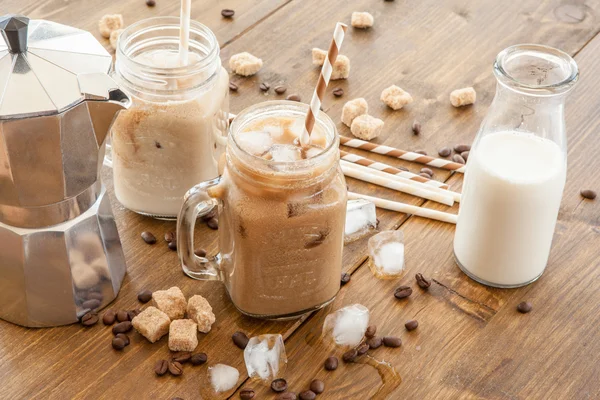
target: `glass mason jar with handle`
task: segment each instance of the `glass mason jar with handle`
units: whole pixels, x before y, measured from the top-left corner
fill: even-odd
[[[328,304],[339,292],[347,195],[345,181],[339,166],[339,140],[334,123],[322,111],[317,117],[309,149],[302,149],[294,143],[302,131],[308,105],[290,101],[270,101],[247,108],[234,119],[229,133],[224,170],[220,178],[199,184],[188,192],[179,216],[177,229],[179,256],[185,273],[195,279],[223,279],[234,305],[244,314],[264,318],[285,318],[299,316]],[[205,215],[218,206],[220,255],[211,260],[194,255],[193,232],[197,217]]]
[[[466,274],[478,282],[495,287],[518,287],[532,282],[541,276],[547,264],[566,177],[567,145],[564,116],[565,97],[578,80],[578,69],[574,60],[567,54],[554,48],[538,45],[516,45],[503,50],[496,58],[494,72],[498,82],[496,95],[482,124],[469,155],[454,242],[454,252],[457,263]]]
[[[213,33],[205,26],[195,21],[191,21],[190,34],[189,61],[187,65],[180,65],[178,50],[180,25],[177,17],[158,17],[141,21],[130,26],[120,35],[116,56],[114,78],[131,97],[134,102],[128,111],[119,115],[112,128],[112,159],[114,178],[115,194],[120,203],[129,209],[138,213],[164,219],[175,219],[181,207],[184,194],[198,182],[214,178],[218,175],[218,161],[225,148],[228,123],[228,86],[229,76],[221,64],[218,43]]]

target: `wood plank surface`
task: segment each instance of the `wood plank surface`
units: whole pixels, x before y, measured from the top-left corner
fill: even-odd
[[[138,236],[145,229],[159,236],[175,227],[172,222],[156,221],[128,212],[113,199],[110,171],[104,171],[128,264],[128,274],[114,308],[132,309],[139,306],[135,296],[140,289],[156,290],[179,285],[187,296],[198,293],[208,298],[218,318],[211,333],[201,336],[198,351],[208,352],[210,364],[221,362],[235,366],[242,373],[238,384],[256,389],[258,399],[275,398],[267,388],[247,381],[241,352],[229,339],[234,331],[284,334],[289,361],[286,376],[294,392],[306,389],[312,378],[322,379],[327,387],[322,399],[368,399],[380,389],[380,376],[373,367],[361,364],[343,365],[335,372],[323,371],[322,361],[334,351],[319,340],[325,314],[347,304],[360,303],[369,308],[381,334],[401,335],[404,345],[399,349],[377,349],[372,356],[391,363],[404,380],[387,398],[486,398],[493,399],[600,398],[600,368],[595,359],[600,349],[599,326],[600,202],[582,201],[578,193],[581,187],[600,189],[596,173],[600,143],[597,134],[600,82],[598,23],[599,4],[594,3],[551,1],[423,1],[418,3],[357,0],[352,2],[290,1],[195,1],[193,16],[216,31],[223,48],[222,59],[246,50],[265,60],[260,74],[250,78],[231,77],[241,88],[230,97],[234,113],[257,102],[297,93],[308,102],[318,75],[310,60],[311,47],[327,48],[336,21],[349,21],[352,11],[367,10],[375,16],[375,27],[366,31],[349,30],[342,50],[352,61],[350,80],[333,82],[331,87],[344,87],[345,96],[337,100],[328,92],[323,107],[338,122],[344,102],[358,96],[368,99],[371,114],[385,120],[385,134],[373,141],[434,154],[442,146],[471,142],[494,94],[495,83],[490,66],[497,52],[514,43],[533,42],[555,46],[575,55],[583,76],[568,103],[569,173],[548,270],[538,282],[517,290],[491,289],[472,282],[457,269],[452,258],[453,226],[379,210],[380,229],[402,228],[406,239],[408,276],[400,281],[416,289],[408,300],[396,301],[391,293],[400,282],[375,280],[366,264],[366,239],[344,247],[344,269],[354,275],[331,306],[303,320],[283,322],[258,321],[241,316],[233,307],[221,283],[192,281],[182,274],[175,254],[162,241],[149,247]],[[76,326],[34,330],[25,329],[0,321],[0,399],[56,398],[167,399],[177,396],[187,399],[200,399],[200,384],[207,367],[186,367],[183,377],[154,377],[153,362],[168,355],[165,337],[154,346],[132,333],[132,344],[121,354],[110,349],[111,330],[100,325],[87,329]],[[3,1],[10,12],[22,12],[36,18],[47,18],[96,32],[96,22],[105,13],[123,12],[127,23],[153,15],[177,14],[177,1],[157,0],[157,7],[149,10],[141,0],[118,2]],[[394,83],[409,91],[416,100],[405,111],[390,111],[378,100],[382,89]],[[350,190],[443,210],[448,208],[349,179]],[[473,85],[479,93],[475,106],[457,110],[450,106],[447,96],[452,89]],[[213,254],[217,251],[216,233],[201,225],[197,243]],[[418,289],[411,276],[420,271],[436,280],[428,292]],[[259,83],[285,84],[289,90],[282,96],[258,91]],[[435,179],[448,180],[454,190],[459,190],[463,177],[436,170]],[[533,301],[534,311],[527,315],[516,314],[515,305],[523,299]],[[358,152],[371,158],[419,171],[417,165]],[[237,9],[235,21],[223,21],[218,12],[224,7]],[[414,332],[404,332],[404,321],[417,318],[421,326]],[[409,128],[415,118],[423,124],[422,134],[414,137]],[[348,127],[338,124],[340,134],[350,135]]]

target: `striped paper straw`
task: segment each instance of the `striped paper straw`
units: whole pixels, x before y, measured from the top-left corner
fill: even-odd
[[[348,25],[338,22],[335,29],[333,38],[330,45],[325,61],[320,73],[317,85],[315,89],[305,121],[305,128],[300,138],[300,144],[303,146],[307,146],[310,140],[310,135],[312,132],[315,122],[315,115],[318,115],[324,94],[331,77],[332,69],[342,44],[347,27]]]
[[[371,160],[367,158],[340,150],[341,159],[352,163],[364,166],[398,176],[418,182],[424,183],[428,185],[444,189],[450,188],[447,184],[409,172],[398,169],[389,165]]]
[[[427,156],[417,153],[406,151],[383,145],[372,143],[358,139],[345,137],[340,135],[340,144],[350,147],[364,150],[375,153],[389,156],[405,160],[419,163],[447,170],[463,173],[465,172],[465,165],[447,160]]]

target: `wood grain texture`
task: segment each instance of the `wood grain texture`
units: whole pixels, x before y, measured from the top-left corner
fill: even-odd
[[[110,171],[104,171],[127,260],[128,273],[117,301],[110,307],[128,309],[138,307],[136,292],[180,286],[187,296],[200,292],[213,306],[218,321],[209,335],[201,335],[198,350],[208,352],[210,364],[221,362],[235,366],[241,373],[239,385],[256,388],[259,400],[275,397],[267,388],[247,381],[241,351],[231,344],[231,334],[238,329],[250,334],[283,333],[289,360],[287,377],[293,391],[305,390],[314,377],[324,380],[327,388],[320,399],[365,399],[374,395],[381,383],[374,368],[363,364],[341,365],[337,372],[324,372],[321,362],[334,351],[320,341],[322,323],[328,311],[357,302],[369,307],[381,334],[400,335],[404,343],[400,349],[375,349],[373,357],[391,362],[404,380],[390,398],[484,398],[495,399],[600,398],[600,369],[593,355],[600,353],[599,324],[600,202],[582,201],[578,193],[581,187],[600,188],[595,172],[600,166],[598,133],[600,37],[592,40],[600,28],[597,21],[600,6],[594,3],[550,1],[434,1],[413,2],[296,0],[292,1],[195,1],[193,16],[215,30],[222,45],[222,59],[244,50],[264,59],[264,68],[252,78],[231,77],[241,88],[231,96],[232,111],[237,112],[254,103],[297,93],[308,103],[318,75],[310,60],[311,47],[327,47],[336,21],[348,22],[352,11],[369,10],[375,17],[375,27],[365,31],[349,29],[341,53],[350,56],[352,67],[349,81],[332,81],[322,107],[337,123],[344,102],[358,96],[368,99],[371,114],[385,120],[384,134],[374,141],[409,150],[425,149],[432,155],[442,146],[471,142],[494,94],[495,82],[491,70],[492,59],[503,47],[524,41],[553,45],[577,56],[583,78],[568,103],[567,122],[569,133],[569,173],[548,272],[535,284],[516,290],[491,289],[472,282],[457,269],[452,258],[453,226],[378,209],[381,230],[402,227],[406,240],[408,275],[400,281],[416,289],[410,299],[397,301],[392,294],[399,281],[377,281],[366,266],[366,238],[348,245],[344,251],[344,269],[354,275],[331,306],[301,321],[267,322],[242,317],[234,308],[220,282],[199,282],[183,277],[175,255],[160,238],[175,224],[136,216],[114,201]],[[52,398],[168,399],[177,396],[188,400],[200,398],[200,382],[207,368],[186,366],[183,377],[155,377],[152,370],[155,360],[169,356],[165,338],[153,346],[136,334],[131,334],[132,344],[121,354],[110,349],[111,330],[100,325],[87,329],[75,326],[38,330],[25,329],[0,321],[0,399]],[[96,21],[106,13],[122,12],[127,23],[154,15],[177,15],[177,1],[158,0],[155,9],[148,9],[142,0],[128,0],[120,2],[3,0],[2,8],[73,25],[96,33]],[[448,211],[447,207],[349,179],[350,190]],[[395,83],[411,93],[416,101],[404,110],[392,112],[378,100],[382,89]],[[456,110],[447,101],[450,90],[473,85],[479,94],[475,106]],[[216,233],[201,225],[196,233],[198,244],[213,254],[217,251]],[[462,176],[435,169],[435,179],[448,180],[453,190],[460,190]],[[418,271],[436,280],[427,293],[417,288],[412,277]],[[418,171],[421,166],[351,150],[377,160]],[[259,91],[260,82],[289,87],[283,96]],[[515,305],[524,298],[533,302],[535,311],[527,315],[516,314]],[[147,246],[138,235],[148,229],[160,239],[155,246]],[[235,8],[235,21],[221,20],[220,8]],[[404,332],[404,321],[415,318],[421,324],[415,332]],[[410,127],[416,118],[423,125],[421,136],[413,136]],[[347,94],[336,100],[329,91],[341,86]],[[350,136],[348,127],[338,124],[339,133]]]

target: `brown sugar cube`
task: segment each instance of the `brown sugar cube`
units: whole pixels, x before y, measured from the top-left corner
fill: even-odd
[[[353,12],[351,18],[351,25],[355,28],[364,29],[372,27],[374,23],[374,17],[370,13],[366,12]]]
[[[263,64],[262,60],[247,52],[243,52],[234,55],[230,57],[229,64],[230,68],[235,74],[243,76],[250,76],[256,74],[261,68]]]
[[[335,62],[332,67],[332,73],[330,79],[333,80],[347,79],[349,75],[350,67],[350,61],[347,56],[338,54]],[[323,66],[324,63],[327,56],[327,51],[317,48],[312,48],[312,59],[313,65],[319,66]]]
[[[116,29],[110,33],[110,39],[109,39],[112,49],[116,50],[117,48],[119,36],[123,31],[123,29]]]
[[[168,346],[171,351],[194,351],[198,344],[197,331],[197,324],[192,320],[188,319],[172,320],[169,330]]]
[[[450,100],[451,104],[455,107],[459,107],[472,104],[476,101],[476,93],[473,87],[465,87],[467,88],[458,89],[451,92],[450,96]]]
[[[384,125],[384,122],[380,119],[364,114],[359,116],[354,119],[351,126],[351,130],[352,134],[358,138],[365,140],[370,140],[380,135],[381,132]]]
[[[323,66],[325,59],[327,55],[327,51],[324,50],[319,48],[313,48],[312,51],[312,59],[313,65],[319,66]]]
[[[123,28],[123,18],[121,14],[114,14],[112,15],[104,15],[99,21],[98,25],[100,33],[103,37],[108,39],[113,31]]]
[[[349,127],[352,125],[352,121],[360,115],[367,114],[368,110],[368,106],[367,101],[363,98],[356,98],[345,103],[345,105],[343,106],[341,119],[343,123]]]
[[[150,306],[133,318],[132,323],[137,332],[153,343],[157,341],[163,336],[169,332],[169,327],[171,322],[167,314],[154,307]]]
[[[180,319],[184,317],[187,304],[185,297],[178,287],[173,287],[169,289],[153,292],[152,297],[154,303],[157,308],[167,314],[168,317],[172,320]]]
[[[412,103],[413,99],[411,95],[396,85],[392,85],[382,91],[380,99],[386,105],[394,110],[400,109],[406,105]]]
[[[197,323],[198,331],[205,333],[208,333],[211,329],[212,324],[214,323],[216,319],[211,306],[205,298],[199,295],[193,295],[188,301],[187,308],[187,312],[188,318],[192,320]]]

